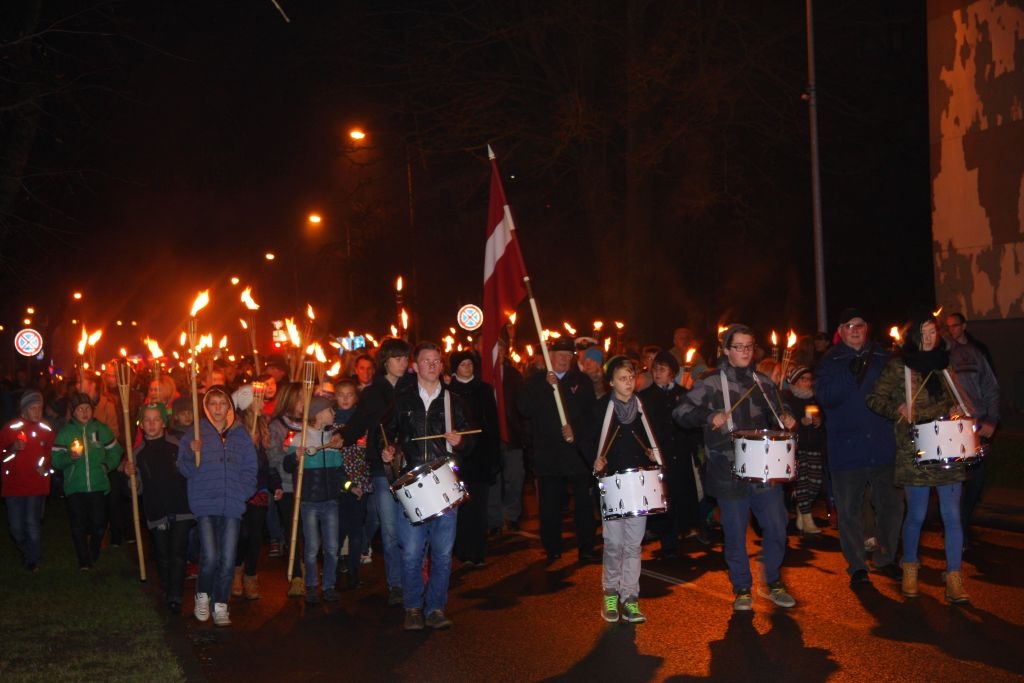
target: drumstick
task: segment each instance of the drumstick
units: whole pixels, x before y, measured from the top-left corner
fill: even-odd
[[[649,456],[651,451],[651,447],[644,443],[644,441],[640,438],[636,432],[630,432],[634,438],[641,446]]]
[[[927,380],[929,379],[932,373],[930,371],[929,374],[921,384],[911,400],[912,403],[916,403],[917,398],[926,385]],[[896,423],[897,425],[901,423],[905,418],[906,416],[900,415]],[[912,408],[908,405],[908,412]]]
[[[391,462],[386,464],[392,475],[391,480],[393,481],[397,479],[401,469],[398,460],[399,453],[396,448],[396,453]],[[379,427],[384,443],[385,448],[391,447],[383,424],[381,423]]]
[[[446,434],[438,434],[434,435],[431,435],[411,438],[410,441],[433,440],[431,439],[445,438]],[[454,432],[455,435],[468,435],[481,433],[483,429],[473,429],[469,430]]]
[[[753,384],[729,410],[724,414],[726,419],[728,419],[739,405],[745,400],[746,400],[753,391],[757,386],[757,384]]]
[[[607,464],[607,456],[610,451],[612,445],[619,431],[620,425],[616,425],[615,429],[612,434],[608,441],[603,454],[601,454],[600,459],[604,459]]]

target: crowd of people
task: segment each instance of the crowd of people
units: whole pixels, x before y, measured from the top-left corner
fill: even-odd
[[[751,327],[732,323],[705,345],[687,328],[676,329],[671,348],[628,343],[609,359],[595,340],[555,338],[545,353],[516,364],[506,352],[495,370],[502,396],[480,376],[480,356],[471,348],[446,354],[434,343],[387,338],[375,349],[348,355],[342,378],[317,377],[315,383],[295,382],[284,359],[271,357],[259,373],[249,360],[207,366],[194,404],[185,379],[154,367],[136,373],[127,393],[111,365],[58,383],[26,375],[6,384],[3,395],[8,420],[0,433],[2,488],[10,530],[26,570],[35,571],[43,559],[41,521],[48,495],[64,497],[78,568],[90,572],[104,547],[134,542],[129,486],[135,485],[166,605],[175,613],[182,611],[187,580],[195,578],[194,618],[228,627],[231,599],[259,600],[258,566],[288,555],[296,576],[288,593],[311,604],[340,601],[342,589],[359,587],[359,567],[373,562],[378,533],[389,605],[403,608],[405,630],[451,628],[445,606],[454,561],[470,569],[485,567],[490,536],[520,530],[526,482],[536,485],[541,548],[549,565],[559,561],[566,545],[561,520],[571,505],[577,562],[602,564],[601,615],[607,621],[643,622],[639,583],[642,543],[656,540],[659,557],[671,562],[688,539],[711,545],[720,524],[734,611],[752,611],[756,593],[785,609],[797,603],[783,579],[790,524],[810,541],[822,532],[821,522],[837,529],[852,588],[871,582],[872,573],[896,581],[907,598],[918,595],[919,542],[932,489],[937,492],[944,529],[946,599],[968,603],[961,566],[970,518],[983,484],[984,460],[972,453],[923,465],[918,425],[971,418],[982,441],[991,439],[999,421],[999,389],[987,349],[967,334],[964,316],[953,313],[940,321],[926,310],[913,311],[900,346],[880,342],[859,309],[843,310],[833,333],[804,337],[782,364],[765,351]],[[737,468],[736,437],[748,433],[796,444],[794,468],[779,477],[746,476]],[[598,483],[614,473],[657,472],[668,504],[641,510],[610,510]],[[407,500],[428,473],[439,485],[451,478],[438,510]],[[751,517],[761,542],[764,590],[756,585],[746,543]],[[126,430],[119,417],[126,411],[133,419]]]

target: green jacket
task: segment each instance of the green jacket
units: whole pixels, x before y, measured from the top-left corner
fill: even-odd
[[[893,358],[888,363],[874,386],[873,392],[867,397],[867,404],[870,409],[894,421],[896,443],[895,482],[896,486],[936,486],[965,480],[965,467],[963,463],[953,463],[949,469],[923,468],[916,464],[918,448],[913,439],[913,427],[898,414],[899,407],[906,403],[904,364],[901,358]],[[915,423],[928,422],[948,416],[958,405],[948,387],[942,398],[936,401],[922,386],[924,379],[919,372],[911,370],[911,396],[916,395],[913,408],[913,419]]]
[[[52,462],[54,467],[64,472],[64,495],[87,492],[99,492],[108,493],[110,489],[107,473],[119,465],[124,449],[117,441],[109,427],[94,418],[85,424],[72,420],[59,431],[55,439],[52,452]],[[82,448],[82,456],[77,459],[71,458],[78,446]]]

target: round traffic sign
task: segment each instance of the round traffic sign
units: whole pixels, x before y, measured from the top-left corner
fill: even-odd
[[[459,326],[468,331],[473,331],[481,327],[483,320],[483,315],[482,311],[478,306],[469,304],[460,308],[458,312],[457,319]]]
[[[43,346],[43,337],[39,332],[31,328],[26,328],[21,330],[15,335],[14,342],[16,351],[22,356],[31,357],[38,355]]]

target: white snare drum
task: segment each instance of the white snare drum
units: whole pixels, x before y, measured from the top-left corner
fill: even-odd
[[[662,483],[663,476],[660,467],[652,466],[620,470],[610,475],[597,478],[601,496],[602,519],[608,520],[664,513],[669,508]]]
[[[922,467],[939,468],[947,468],[955,463],[975,460],[983,455],[976,419],[967,417],[952,419],[946,419],[917,424],[912,427],[912,437],[917,448],[917,464]]]
[[[792,432],[766,430],[740,430],[732,433],[735,457],[733,473],[739,479],[764,483],[790,481],[796,476],[796,438]]]
[[[407,517],[412,524],[420,524],[445,514],[468,500],[469,496],[455,472],[455,462],[449,458],[442,458],[418,466],[390,484],[394,497],[401,503]]]

